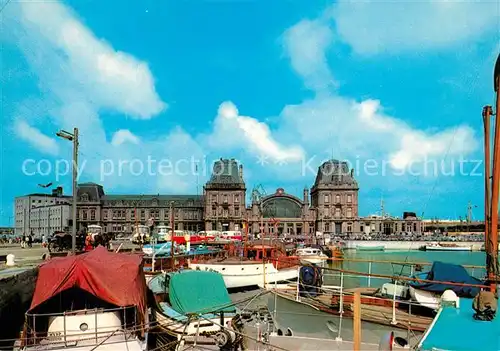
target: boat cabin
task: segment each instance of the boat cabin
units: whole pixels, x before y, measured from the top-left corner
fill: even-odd
[[[40,268],[31,306],[26,314],[22,340],[19,346],[24,350],[55,349],[80,349],[100,345],[114,344],[115,349],[141,350],[146,342],[146,330],[144,326],[147,320],[146,289],[142,267],[142,258],[138,255],[125,255],[108,252],[103,246],[82,255],[64,257],[44,263]]]
[[[296,250],[296,252],[298,256],[319,256],[323,253],[322,252],[320,249],[314,248],[301,248]]]

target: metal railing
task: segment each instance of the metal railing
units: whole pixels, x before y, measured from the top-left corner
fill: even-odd
[[[339,324],[337,340],[341,340],[342,318],[353,318],[353,310],[346,310],[347,304],[352,308],[354,291],[361,289],[361,297],[370,301],[363,302],[361,308],[362,320],[408,330],[408,339],[415,336],[415,332],[423,332],[432,321],[432,317],[420,314],[415,314],[415,307],[423,307],[439,309],[441,302],[438,296],[435,301],[428,301],[423,305],[416,301],[402,299],[398,293],[398,286],[403,286],[412,281],[427,283],[439,283],[454,286],[465,286],[488,290],[488,286],[480,284],[469,284],[429,280],[411,277],[415,271],[415,266],[429,266],[433,263],[421,262],[409,262],[344,259],[337,259],[339,266],[343,266],[340,261],[348,261],[366,264],[366,272],[343,269],[343,267],[317,267],[322,269],[323,277],[333,277],[339,280],[334,282],[328,281],[321,286],[316,297],[302,296],[299,285],[305,286],[298,278],[296,282],[289,282],[288,287],[278,289],[274,283],[274,290],[283,297],[308,305],[318,311],[322,311],[339,317]],[[375,264],[397,264],[406,266],[406,271],[398,270],[401,275],[396,275],[373,273]],[[383,280],[394,283],[384,295],[375,295],[366,291],[364,293],[361,287],[368,288],[378,284],[374,284],[372,280]],[[464,265],[471,275],[475,273],[480,275],[485,272],[483,266]],[[366,285],[359,281],[351,288],[346,288],[346,283],[351,278],[366,280]],[[294,314],[295,312],[286,309],[283,314]],[[273,290],[273,284],[269,284],[267,288]],[[276,319],[276,301],[275,303],[274,319]]]
[[[113,308],[107,309],[101,308],[67,311],[60,313],[25,313],[25,344],[32,345],[42,342],[52,344],[64,344],[65,347],[72,346],[80,341],[86,341],[88,345],[92,345],[99,344],[99,339],[105,339],[117,333],[123,334],[126,341],[140,331],[141,327],[138,323],[137,309],[136,306],[127,306],[123,307]],[[94,314],[94,327],[91,333],[81,329],[77,330],[71,330],[67,329],[67,318],[78,315],[90,315]],[[118,312],[120,317],[120,327],[115,330],[110,330],[114,327],[103,324],[99,325],[99,315],[110,312],[114,313]],[[50,317],[63,317],[63,330],[48,331]],[[133,318],[129,317],[133,314]]]

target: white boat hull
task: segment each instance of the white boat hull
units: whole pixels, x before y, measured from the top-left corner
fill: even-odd
[[[158,325],[162,328],[166,329],[170,332],[176,334],[180,340],[182,335],[192,336],[197,334],[212,333],[216,333],[221,329],[220,324],[220,317],[208,320],[204,319],[195,320],[186,325],[186,323],[167,316],[159,311],[155,310],[154,312],[156,319]],[[230,324],[233,317],[224,317],[224,327],[230,327]],[[198,329],[198,324],[200,325]]]
[[[116,312],[112,312],[92,313],[92,309],[90,312],[80,314],[49,317],[49,325],[46,338],[39,340],[36,344],[23,347],[19,346],[14,346],[14,350],[24,351],[59,350],[92,351],[111,351],[118,350],[141,351],[147,350],[147,334],[145,340],[140,340],[129,331],[125,331],[121,327],[120,313]],[[83,324],[87,325],[87,329],[83,331],[80,329]]]
[[[421,306],[436,310],[439,308],[440,299],[440,295],[439,294],[426,291],[418,289],[415,288],[410,286],[409,290],[411,298],[420,304]]]
[[[472,246],[456,246],[452,247],[440,246],[426,245],[428,246],[425,246],[426,251],[472,251]]]
[[[327,262],[328,258],[326,255],[325,257],[319,256],[298,256],[300,257],[300,261],[307,263],[313,264],[317,264],[319,265],[323,264]]]
[[[228,289],[248,287],[261,285],[265,283],[271,283],[285,281],[292,281],[297,279],[298,275],[298,268],[295,267],[277,270],[272,263],[265,263],[267,264],[253,263],[230,263],[226,264],[222,263],[193,263],[189,264],[189,268],[195,270],[203,270],[220,272],[223,277],[225,284]]]

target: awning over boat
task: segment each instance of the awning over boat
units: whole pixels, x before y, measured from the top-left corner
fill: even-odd
[[[454,264],[436,261],[429,272],[417,275],[416,277],[423,279],[444,282],[448,282],[468,284],[478,285],[482,285],[485,283],[480,280],[469,275],[467,271],[463,266]],[[459,286],[440,283],[416,282],[410,282],[409,285],[417,289],[438,293],[443,293],[444,291],[449,289],[454,291],[459,297],[475,297],[481,289],[479,287]]]
[[[169,285],[169,296],[171,305],[173,309],[182,314],[195,313],[222,312],[235,312],[235,307],[233,306],[225,285],[222,275],[216,272],[204,271],[182,271],[182,272],[171,274]]]
[[[59,258],[54,258],[40,266],[38,277],[31,305],[28,312],[33,312],[42,304],[63,291],[73,288],[79,288],[97,297],[102,300],[119,307],[136,306],[141,325],[144,325],[146,305],[146,288],[141,255],[112,253],[100,245],[96,249],[84,254]]]

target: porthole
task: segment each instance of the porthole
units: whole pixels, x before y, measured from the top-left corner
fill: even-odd
[[[80,324],[80,327],[79,327],[82,332],[84,332],[88,330],[88,325],[85,323]]]

